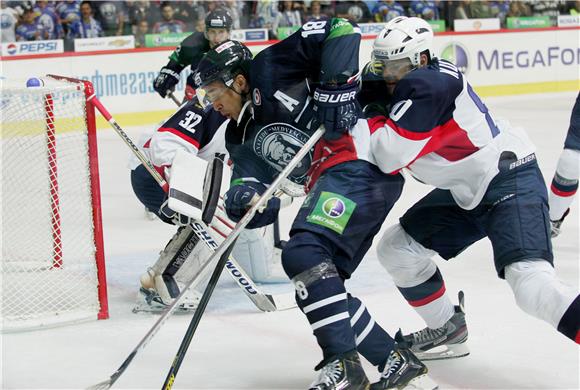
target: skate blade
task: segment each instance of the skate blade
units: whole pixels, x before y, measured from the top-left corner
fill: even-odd
[[[426,374],[424,374],[412,379],[407,385],[402,388],[402,390],[435,390],[439,388],[437,384]]]
[[[445,345],[438,346],[427,351],[412,351],[421,361],[440,360],[453,359],[468,356],[470,353],[468,346],[464,343],[457,344],[453,344]]]

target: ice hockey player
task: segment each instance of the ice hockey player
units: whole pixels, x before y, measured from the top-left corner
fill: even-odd
[[[189,218],[173,211],[168,207],[166,195],[142,164],[136,161],[132,164],[131,179],[132,187],[139,201],[149,210],[154,210],[156,215],[164,222],[178,226],[178,230],[160,254],[159,259],[141,278],[141,287],[136,311],[160,311],[178,295],[185,284],[198,275],[201,266],[211,253],[204,243],[199,240],[191,227]],[[199,103],[198,98],[194,97],[157,129],[153,135],[143,146],[143,151],[161,175],[168,180],[171,174],[172,164],[177,150],[181,149],[211,163],[216,153],[225,155],[225,129],[229,121],[210,107],[204,109]],[[276,263],[280,264],[280,251],[275,247],[272,233],[273,225],[257,230],[245,230],[240,236],[232,253],[236,259],[254,281],[268,283],[288,280],[282,272],[276,272]],[[219,242],[225,238],[234,225],[219,206],[209,228],[214,239]],[[195,309],[201,296],[201,292],[191,289],[179,309],[183,311]],[[203,171],[199,178],[200,187],[204,180]],[[199,290],[204,285],[198,285]]]
[[[562,223],[569,212],[569,208],[574,200],[579,185],[580,169],[580,94],[578,94],[574,105],[571,116],[570,124],[564,144],[564,149],[561,154],[558,163],[556,171],[552,180],[549,195],[549,205],[551,225],[551,232],[552,238],[557,237],[560,233]]]
[[[170,56],[169,61],[160,71],[154,82],[153,88],[161,97],[165,98],[168,92],[173,91],[176,85],[180,80],[180,73],[189,65],[192,72],[196,69],[199,62],[203,55],[210,49],[215,47],[225,40],[229,39],[233,21],[228,11],[224,8],[217,8],[208,13],[205,19],[205,32],[195,32],[185,38]],[[186,99],[190,99],[193,95],[194,87],[189,77],[186,89]]]
[[[376,38],[373,47],[373,69],[379,69],[386,83],[387,91],[393,98],[389,117],[378,117],[371,121],[372,152],[380,169],[386,173],[396,173],[405,168],[417,179],[436,188],[408,210],[397,224],[386,231],[377,248],[380,261],[390,274],[402,295],[426,322],[427,328],[405,337],[417,355],[425,357],[424,352],[433,352],[430,358],[459,356],[467,333],[463,311],[455,309],[446,292],[443,278],[432,258],[436,253],[445,259],[454,258],[467,247],[486,236],[490,239],[494,252],[494,261],[498,276],[506,280],[513,292],[518,306],[527,313],[548,322],[564,335],[580,343],[580,298],[577,291],[558,280],[554,272],[546,187],[537,163],[534,148],[524,131],[494,118],[458,69],[452,63],[434,58],[432,49],[433,33],[429,24],[422,19],[399,17],[389,22]],[[445,350],[442,355],[434,353],[434,349]]]
[[[309,186],[309,192],[292,226],[288,243],[283,250],[282,265],[295,286],[297,304],[306,316],[323,353],[323,359],[317,367],[320,372],[310,389],[367,389],[370,384],[360,362],[357,351],[382,372],[382,379],[370,388],[381,389],[410,384],[427,389],[437,387],[427,375],[427,369],[403,344],[395,347],[393,339],[375,322],[361,301],[347,292],[344,283],[359,264],[402,189],[404,179],[399,175],[383,175],[375,166],[368,152],[369,129],[366,120],[359,120],[359,108],[356,102],[360,31],[345,19],[308,22],[294,34],[282,41],[263,50],[252,60],[248,49],[236,41],[227,41],[207,53],[200,63],[195,77],[200,93],[210,100],[215,110],[232,119],[226,130],[226,145],[234,164],[232,185],[225,196],[226,211],[232,220],[239,220],[251,205],[251,199],[264,191],[318,127],[325,125],[325,137],[288,177],[296,184]],[[255,216],[248,227],[256,227],[271,223],[278,211],[278,201],[273,197],[264,210]]]

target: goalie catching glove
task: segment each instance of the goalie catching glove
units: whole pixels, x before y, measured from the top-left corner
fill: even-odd
[[[226,212],[229,218],[236,222],[242,219],[247,210],[251,208],[255,201],[254,199],[260,196],[261,193],[265,192],[266,188],[263,184],[251,182],[233,186],[227,191],[224,197]],[[265,226],[273,223],[277,218],[280,207],[280,199],[276,197],[272,197],[267,203],[265,207],[257,212],[246,228],[253,229]]]
[[[356,124],[362,112],[359,104],[356,99],[356,95],[359,87],[359,83],[355,82],[333,87],[327,86],[316,89],[314,93],[316,116],[320,124],[324,125],[326,131],[323,137],[328,140],[335,140],[341,137],[345,133],[349,132],[352,127]]]
[[[177,63],[173,61],[169,61],[167,65],[162,68],[154,81],[153,88],[161,97],[165,98],[169,90],[170,92],[174,91],[176,85],[179,81],[180,77],[180,73],[183,68]]]

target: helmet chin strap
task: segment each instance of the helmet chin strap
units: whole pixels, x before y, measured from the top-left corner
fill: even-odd
[[[244,116],[246,110],[250,107],[250,103],[252,103],[248,100],[243,103],[243,104],[239,114],[238,119],[239,119],[243,118],[243,114]]]
[[[241,96],[242,98],[242,102],[244,103],[247,101],[249,101],[248,96],[249,96],[249,92],[247,93],[239,92],[233,87],[234,85],[234,83],[232,83],[231,86],[227,86],[227,88],[231,89],[233,92]]]

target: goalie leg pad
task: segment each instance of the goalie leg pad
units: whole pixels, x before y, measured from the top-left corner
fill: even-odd
[[[141,284],[144,289],[152,291],[158,295],[160,301],[164,304],[169,304],[180,292],[183,286],[187,284],[192,280],[200,276],[201,269],[211,254],[210,249],[201,241],[188,225],[179,229],[161,253],[159,258],[155,264],[141,278]],[[182,309],[188,309],[195,308],[199,301],[201,294],[192,288],[183,300]],[[201,280],[196,285],[203,285]]]
[[[182,264],[184,260],[184,256],[179,257],[181,253],[190,252],[196,246],[198,239],[192,228],[188,226],[180,227],[164,248],[155,264],[151,268],[157,276],[166,272],[173,274],[175,274]]]
[[[232,253],[234,257],[254,281],[260,283],[272,283],[289,282],[281,267],[281,252],[274,247],[273,225],[270,225],[264,228],[245,230],[241,233],[235,245]]]

